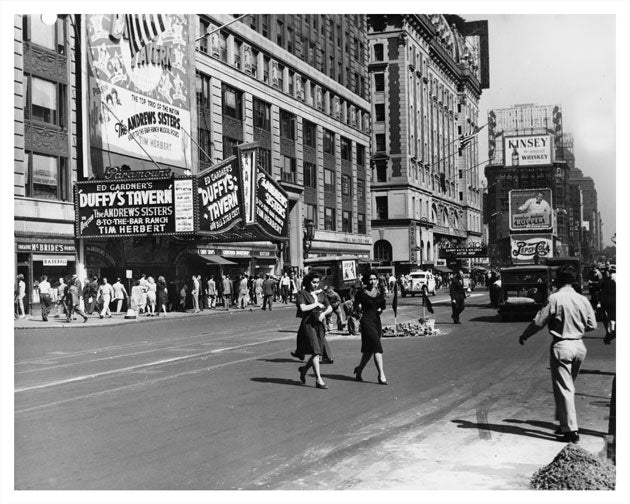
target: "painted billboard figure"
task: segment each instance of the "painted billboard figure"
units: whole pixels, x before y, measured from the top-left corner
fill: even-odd
[[[530,198],[522,205],[518,208],[519,212],[523,213],[540,214],[551,214],[551,208],[549,204],[543,197],[542,192],[538,192],[535,198]]]

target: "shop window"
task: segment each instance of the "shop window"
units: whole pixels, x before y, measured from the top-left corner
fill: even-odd
[[[242,121],[242,92],[225,85],[222,85],[222,103],[223,115]]]
[[[317,167],[314,163],[304,162],[303,164],[304,174],[303,172],[304,182],[304,186],[311,188],[316,189],[317,185]]]
[[[325,213],[324,230],[336,231],[336,223],[335,208],[325,207]]]
[[[270,104],[256,98],[253,99],[253,104],[254,126],[262,129],[267,131],[271,131],[270,120]]]
[[[330,193],[335,193],[335,172],[332,170],[324,169],[324,191]]]
[[[67,201],[68,197],[67,184],[68,186],[68,163],[66,158],[62,157],[52,156],[29,152],[25,152],[25,160],[27,165],[25,185],[26,197],[60,200]]]

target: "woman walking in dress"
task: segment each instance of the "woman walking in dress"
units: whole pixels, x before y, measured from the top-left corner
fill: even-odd
[[[163,276],[159,276],[158,278],[156,290],[157,300],[157,316],[160,317],[160,311],[161,309],[164,313],[165,318],[167,315],[168,293],[167,284],[165,279]]]
[[[147,316],[151,316],[151,317],[156,315],[157,286],[153,277],[149,275],[148,279],[147,288],[146,296],[147,294],[147,312],[148,310]]]
[[[355,295],[354,304],[362,313],[360,321],[361,343],[362,358],[359,364],[354,370],[355,377],[356,381],[362,381],[362,371],[373,355],[374,360],[378,373],[378,384],[387,385],[387,381],[383,368],[383,360],[382,355],[383,351],[381,343],[382,331],[382,327],[380,315],[386,306],[385,299],[385,292],[379,288],[379,281],[377,271],[371,270],[368,274],[363,277],[364,288],[359,290]]]
[[[327,385],[323,381],[320,374],[320,357],[324,352],[326,341],[325,332],[326,334],[325,321],[326,317],[332,310],[323,292],[315,293],[319,288],[320,276],[313,272],[304,277],[302,290],[297,293],[296,303],[298,307],[298,316],[302,318],[297,337],[297,353],[301,355],[312,355],[306,365],[299,368],[301,383],[306,384],[306,374],[312,366],[316,377],[316,388],[327,389]]]

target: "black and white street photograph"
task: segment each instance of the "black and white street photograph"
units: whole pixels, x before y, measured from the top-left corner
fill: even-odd
[[[628,503],[628,400],[628,348],[627,337],[616,338],[617,214],[624,229],[630,79],[630,3],[624,1],[544,2],[240,2],[20,2],[2,1],[3,145],[6,201],[2,223],[14,242],[3,248],[14,284],[13,319],[2,332],[0,500],[5,503],[319,502],[534,502]]]

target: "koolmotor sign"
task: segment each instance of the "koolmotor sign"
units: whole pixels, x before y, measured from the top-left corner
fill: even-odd
[[[514,190],[509,191],[509,205],[510,227],[511,231],[528,231],[553,230],[553,224],[552,191],[549,187],[536,189]]]
[[[552,235],[536,235],[532,234],[528,235],[511,235],[511,257],[514,262],[533,262],[537,255],[540,259],[553,257],[553,239]]]
[[[504,142],[504,163],[505,167],[522,166],[547,165],[552,164],[552,139],[551,135],[531,135],[529,136],[519,136],[505,137]]]
[[[194,180],[190,178],[167,178],[120,181],[93,181],[77,182],[75,186],[75,203],[76,225],[75,236],[82,238],[190,234],[195,232]]]
[[[187,15],[111,14],[86,14],[89,87],[88,85],[90,141],[93,157],[106,156],[108,152],[145,160],[148,156],[157,162],[184,168],[191,168],[191,141],[187,132],[191,127],[189,76],[192,70],[190,32]],[[103,173],[95,173],[100,179]]]

